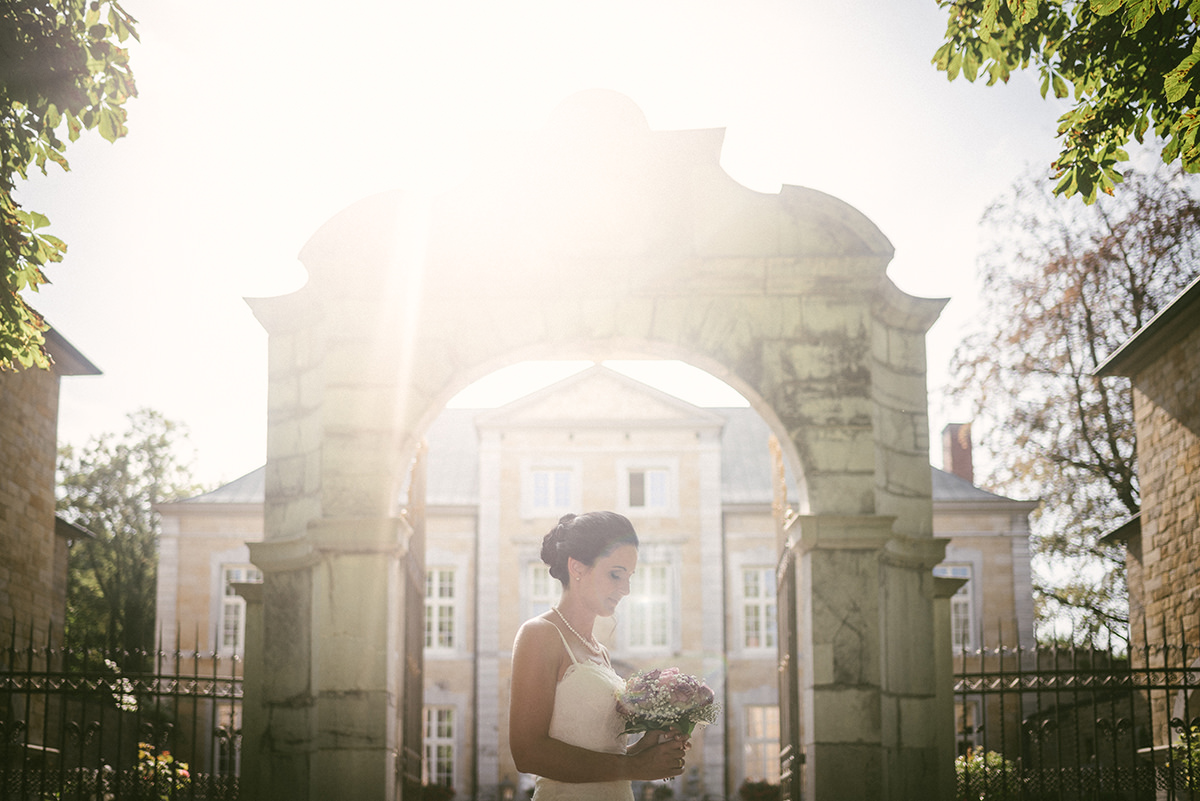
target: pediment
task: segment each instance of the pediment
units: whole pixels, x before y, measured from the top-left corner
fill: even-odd
[[[679,426],[722,426],[725,418],[602,366],[597,365],[479,417],[477,423],[480,429],[492,427],[542,427],[564,425],[609,425],[618,423],[625,426],[652,425],[664,427]]]

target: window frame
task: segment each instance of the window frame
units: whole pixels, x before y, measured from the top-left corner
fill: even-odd
[[[631,518],[658,517],[670,517],[675,518],[680,516],[679,484],[679,459],[675,457],[640,457],[619,459],[616,463],[617,501],[617,511]],[[639,472],[662,472],[664,483],[663,491],[665,496],[663,503],[652,506],[643,505],[639,506],[631,506],[630,481],[632,475]]]
[[[951,646],[954,653],[969,653],[978,649],[978,625],[976,619],[975,577],[978,572],[974,563],[966,561],[947,561],[935,566],[933,570],[933,576],[967,580],[949,599],[951,630]],[[956,620],[965,620],[966,642],[957,642],[957,635],[962,629],[956,626]],[[965,611],[960,613],[955,609],[965,607]]]
[[[763,653],[775,654],[778,650],[778,600],[776,582],[776,566],[747,561],[736,566],[737,576],[738,595],[736,608],[738,616],[736,628],[740,650],[748,654]],[[764,643],[750,644],[750,632],[747,625],[747,613],[753,608],[761,611],[763,618],[761,622]],[[747,592],[747,574],[752,572],[757,574],[768,592],[764,595],[749,596]]]
[[[456,564],[426,564],[425,574],[426,578],[424,600],[425,615],[424,650],[425,654],[453,654],[461,650],[462,617],[461,610],[462,598],[460,577],[463,573]],[[450,574],[452,595],[430,597],[430,580],[433,575]],[[451,644],[443,645],[437,642],[437,624],[440,619],[435,611],[449,610]],[[433,620],[434,624],[433,631],[430,630],[430,609],[435,610]],[[434,644],[429,643],[432,632]],[[440,579],[433,587],[440,587]]]
[[[680,650],[680,555],[678,547],[643,543],[639,549],[638,566],[632,580],[631,594],[622,601],[617,613],[621,623],[617,626],[619,649],[626,654],[638,656],[674,652]],[[665,586],[661,595],[652,597],[662,600],[666,605],[663,623],[666,631],[665,643],[635,642],[633,638],[635,625],[632,618],[641,613],[637,606],[646,602],[638,598],[640,586],[639,576],[644,577],[651,566],[665,568]]]
[[[780,781],[781,768],[780,759],[781,718],[779,704],[745,704],[742,708],[742,765],[743,781],[764,781],[778,785]],[[762,730],[758,736],[753,736],[753,718],[760,713],[763,715]],[[774,733],[770,731],[771,713],[773,713]],[[759,773],[758,768],[763,768],[763,773]],[[756,756],[754,751],[761,751]]]
[[[452,788],[457,787],[456,776],[459,751],[458,744],[458,711],[455,706],[439,704],[424,705],[422,716],[422,784],[428,786],[440,783],[436,780],[445,777],[450,783],[441,785]],[[450,734],[442,736],[431,736],[431,713],[446,713],[449,718]],[[437,748],[449,748],[449,769],[445,771],[438,771],[435,777],[434,768],[444,761],[435,757]]]
[[[219,597],[217,601],[217,624],[215,630],[217,653],[222,656],[242,656],[245,652],[246,600],[233,591],[232,585],[238,583],[262,583],[263,575],[261,570],[249,562],[222,562],[219,568]],[[234,644],[227,644],[226,637],[231,610],[236,618],[236,627],[234,631]]]
[[[523,519],[548,518],[557,518],[581,508],[581,481],[582,465],[578,460],[564,459],[528,459],[522,461],[521,472],[521,514]],[[542,505],[536,503],[535,483],[537,473],[567,474],[567,497],[563,499],[555,498],[553,503]]]

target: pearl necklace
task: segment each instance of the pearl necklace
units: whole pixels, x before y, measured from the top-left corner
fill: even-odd
[[[603,650],[595,640],[586,638],[577,631],[569,622],[562,613],[557,606],[553,606],[552,608],[570,632],[576,636],[585,646],[591,653],[597,656],[602,656]]]

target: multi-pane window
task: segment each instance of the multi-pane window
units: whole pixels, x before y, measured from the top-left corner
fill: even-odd
[[[220,650],[225,653],[241,654],[244,650],[246,601],[235,593],[233,585],[237,583],[262,583],[262,572],[251,565],[223,565],[222,570],[222,594],[219,625],[219,638]]]
[[[424,709],[424,757],[422,769],[422,783],[426,785],[439,785],[450,787],[454,785],[455,728],[455,713],[453,707],[441,707],[429,706]]]
[[[743,646],[748,649],[764,649],[775,648],[777,635],[775,570],[771,567],[747,567],[742,569],[742,596]]]
[[[750,781],[764,781],[773,784],[780,784],[780,724],[779,709],[777,705],[754,705],[745,707],[744,758],[745,780]]]
[[[430,568],[426,574],[425,615],[425,647],[435,649],[453,649],[456,645],[456,600],[455,571],[451,568]]]
[[[973,612],[971,579],[972,575],[972,566],[968,564],[945,564],[934,567],[933,572],[935,576],[954,578],[964,578],[968,580],[950,599],[950,607],[952,643],[955,650],[971,650],[975,649],[973,633]]]
[[[669,489],[670,472],[665,469],[631,469],[628,473],[628,505],[630,509],[653,510],[665,510],[670,506]]]
[[[218,705],[218,726],[214,734],[217,744],[217,759],[216,772],[223,776],[237,776],[240,771],[240,750],[242,726],[242,706],[238,705]]]
[[[979,720],[979,702],[975,700],[967,700],[964,702],[956,701],[955,710],[957,753],[961,756],[965,755],[979,746],[980,733]]]
[[[540,562],[531,562],[528,567],[528,595],[530,608],[528,617],[537,616],[549,610],[559,599],[561,584],[555,579],[550,576],[548,566]]]
[[[668,563],[640,563],[632,577],[630,597],[624,602],[629,607],[629,646],[637,648],[669,646],[671,639],[672,601],[673,594],[671,583],[672,570]]]
[[[561,510],[568,510],[571,506],[572,470],[563,468],[536,468],[530,472],[530,504],[534,512],[557,512]]]

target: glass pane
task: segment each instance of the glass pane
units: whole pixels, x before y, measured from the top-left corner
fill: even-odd
[[[760,578],[760,573],[756,568],[743,571],[744,591],[745,597],[750,598],[756,598],[761,595]]]
[[[556,508],[568,508],[571,504],[571,473],[568,471],[556,471],[554,476],[555,484],[555,488],[554,499]]]
[[[655,470],[646,472],[646,505],[653,508],[666,508],[667,504],[667,470]]]
[[[646,506],[645,487],[645,473],[641,471],[631,471],[628,476],[629,492],[629,506],[632,508],[640,508]]]

